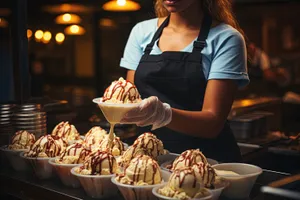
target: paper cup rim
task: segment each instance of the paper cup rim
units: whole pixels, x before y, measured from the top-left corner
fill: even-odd
[[[100,106],[106,107],[104,106],[117,107],[129,107],[127,108],[133,107],[131,108],[139,106],[141,102],[142,101],[135,103],[112,103],[102,102],[102,97],[98,98],[94,98],[92,101]]]
[[[54,157],[28,157],[24,155],[25,153],[26,152],[21,152],[20,155],[22,158],[30,160],[48,160],[52,158]]]
[[[115,176],[115,174],[105,175],[85,175],[79,174],[75,172],[75,169],[82,166],[82,164],[78,164],[77,166],[73,167],[70,171],[73,175],[81,178],[97,178],[95,179],[102,178],[111,178]]]
[[[144,188],[152,188],[156,186],[160,186],[167,183],[167,179],[166,181],[162,179],[162,182],[158,184],[150,185],[138,185],[140,186],[134,185],[130,185],[121,183],[114,179],[118,178],[115,176],[114,178],[113,176],[111,180],[115,185],[127,188],[139,188],[137,189]],[[170,173],[168,172],[161,170],[162,173]]]
[[[245,174],[233,175],[218,175],[219,177],[226,178],[246,178],[261,175],[263,171],[262,168],[259,167],[255,165],[244,163],[221,163],[217,164],[211,166],[216,170],[219,170],[215,168],[219,166],[228,166],[237,165],[245,167],[252,167],[257,169],[259,171],[252,173]]]
[[[158,190],[159,189],[165,186],[166,184],[166,183],[163,185],[157,186],[152,189],[152,191],[153,195],[159,198],[166,200],[177,200],[176,198],[168,197],[162,195],[157,192]],[[198,198],[192,198],[189,200],[207,200],[211,199],[213,195],[211,191],[209,189],[205,188],[202,189],[205,190],[208,194],[209,192],[209,195],[204,197]]]
[[[57,163],[56,164],[55,160],[60,157],[58,156],[59,157],[54,157],[49,159],[49,161],[48,161],[50,165],[56,166],[67,167],[74,167],[79,165],[81,164],[71,164]]]
[[[8,146],[10,145],[4,145],[0,147],[0,150],[8,152],[14,152],[19,153],[29,151],[29,149],[15,149],[17,150],[13,149],[8,149]]]
[[[221,181],[220,185],[218,184],[216,184],[216,188],[212,189],[208,188],[205,189],[207,189],[214,192],[217,191],[223,190],[229,186],[230,184],[231,183],[227,180],[221,179]]]

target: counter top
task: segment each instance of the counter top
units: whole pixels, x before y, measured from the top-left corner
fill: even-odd
[[[60,181],[57,177],[47,180],[41,180],[37,179],[34,175],[29,172],[16,172],[7,167],[0,170],[1,183],[1,193],[8,194],[21,199],[38,199],[51,200],[55,199],[78,200],[92,200],[92,198],[89,198],[85,193],[82,188],[74,189],[65,187]],[[266,185],[271,182],[281,179],[289,174],[280,173],[268,170],[264,170],[263,174],[259,176],[253,188],[251,195],[247,200],[264,200],[263,195],[260,191],[261,186]],[[118,190],[118,197],[114,198],[116,200],[124,200],[124,199]],[[223,196],[220,200],[230,200],[224,197]]]

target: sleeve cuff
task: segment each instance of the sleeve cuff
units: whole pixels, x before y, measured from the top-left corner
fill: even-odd
[[[131,70],[136,70],[137,67],[139,63],[133,63],[129,62],[122,58],[120,62],[120,67],[125,68]]]
[[[249,84],[250,81],[247,73],[241,72],[240,73],[234,72],[210,72],[208,78],[208,80],[219,79],[228,79],[235,80],[238,86],[238,88],[242,88]]]

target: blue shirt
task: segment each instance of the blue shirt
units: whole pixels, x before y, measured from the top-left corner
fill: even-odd
[[[202,58],[203,70],[206,80],[217,79],[230,79],[235,80],[240,88],[246,86],[249,82],[247,71],[246,52],[244,37],[235,29],[229,25],[223,23],[210,29],[208,37],[206,40],[206,45],[202,51],[203,59]],[[123,56],[120,63],[121,67],[131,70],[136,70],[145,48],[151,41],[158,27],[158,18],[143,21],[136,24],[132,29],[125,48]],[[159,48],[156,41],[150,54],[155,55],[163,53]],[[188,46],[181,50],[184,52],[192,52],[193,46],[193,41]]]

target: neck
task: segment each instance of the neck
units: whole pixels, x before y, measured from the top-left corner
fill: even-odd
[[[197,0],[195,3],[191,5],[185,10],[181,12],[171,13],[170,15],[170,19],[169,26],[172,27],[176,27],[177,31],[179,29],[198,29],[201,25],[203,17],[203,12]]]

